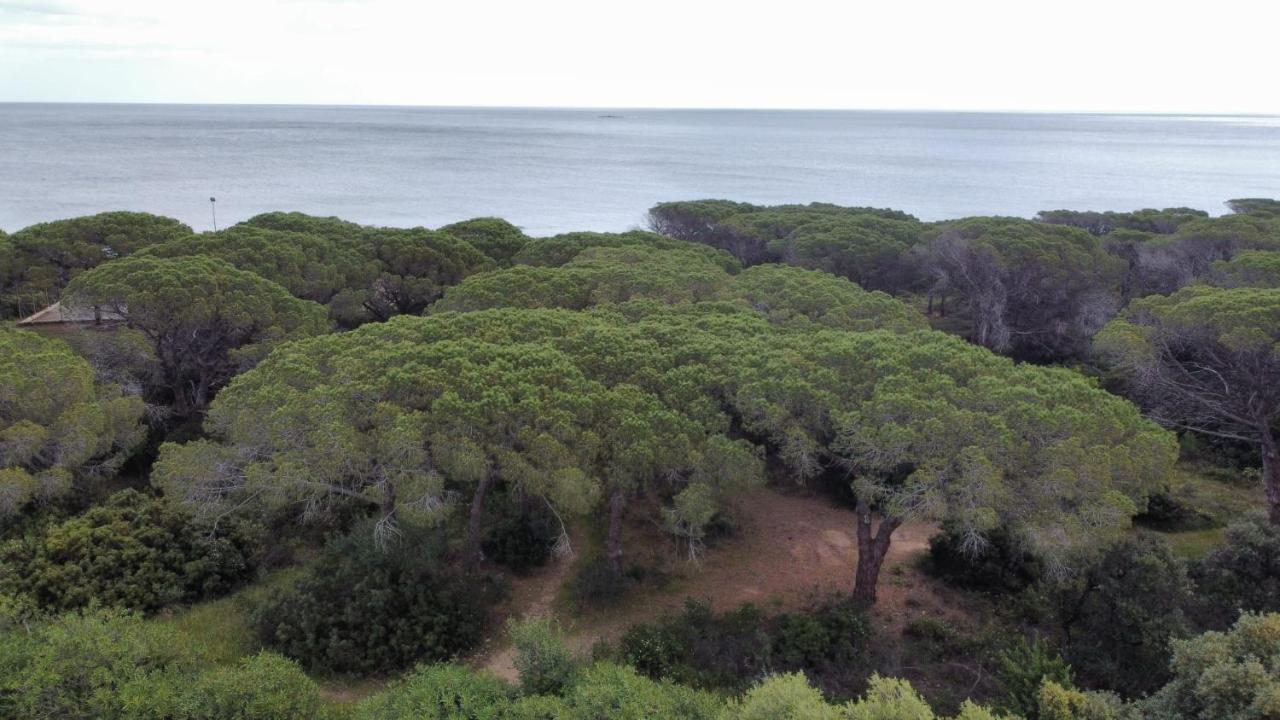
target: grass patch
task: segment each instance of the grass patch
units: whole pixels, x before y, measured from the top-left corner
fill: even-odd
[[[167,616],[157,618],[154,622],[169,623],[205,650],[208,660],[215,664],[231,664],[262,649],[250,623],[250,614],[253,608],[274,590],[292,581],[305,572],[304,568],[292,567],[275,572],[226,597],[196,604]]]
[[[1211,516],[1222,526],[1264,506],[1264,500],[1261,485],[1257,483],[1231,482],[1224,480],[1220,469],[1198,463],[1179,462],[1170,480],[1169,491],[1174,498]]]
[[[1203,558],[1211,551],[1223,543],[1225,534],[1225,528],[1221,528],[1174,533],[1163,534],[1174,553],[1183,559],[1196,560]]]
[[[1264,498],[1260,484],[1248,483],[1224,474],[1221,468],[1198,462],[1183,461],[1178,463],[1169,481],[1168,494],[1179,503],[1204,515],[1212,522],[1213,527],[1159,533],[1170,545],[1176,554],[1186,559],[1200,559],[1223,542],[1227,525],[1264,507]]]

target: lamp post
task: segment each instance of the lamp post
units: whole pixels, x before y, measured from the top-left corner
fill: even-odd
[[[217,233],[216,208],[216,197],[210,197],[209,200],[211,204],[211,212],[213,224],[213,230]]]

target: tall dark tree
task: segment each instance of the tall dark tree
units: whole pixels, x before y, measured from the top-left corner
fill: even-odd
[[[237,373],[252,366],[274,346],[285,340],[327,332],[328,324],[322,306],[296,298],[280,286],[253,273],[239,270],[224,261],[202,256],[160,258],[138,255],[105,264],[76,278],[65,292],[68,305],[100,308],[122,317],[128,326],[142,333],[152,346],[158,370],[151,393],[162,397],[180,418],[203,413],[216,392]]]
[[[1123,373],[1130,393],[1145,406],[1151,417],[1168,426],[1251,444],[1260,452],[1269,515],[1273,524],[1280,521],[1280,381],[1280,289],[1254,288],[1223,289],[1207,286],[1190,286],[1168,296],[1150,296],[1133,302],[1121,317],[1108,325],[1095,341],[1102,357]]]

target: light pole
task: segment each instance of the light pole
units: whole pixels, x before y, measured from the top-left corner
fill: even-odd
[[[213,223],[213,230],[217,233],[216,208],[216,197],[210,197],[212,219]]]

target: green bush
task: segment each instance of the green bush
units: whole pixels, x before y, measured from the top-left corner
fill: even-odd
[[[676,677],[688,660],[689,653],[684,638],[679,635],[673,622],[661,622],[654,624],[643,623],[630,627],[620,641],[619,653],[622,660],[627,664],[648,677],[658,679]]]
[[[995,593],[1015,593],[1039,581],[1044,575],[1043,562],[1022,542],[1007,529],[1002,527],[986,534],[986,546],[974,552],[966,548],[963,533],[946,530],[930,538],[928,571],[949,584],[965,588]]]
[[[495,719],[505,717],[504,710],[510,704],[511,688],[498,678],[480,673],[463,666],[450,664],[420,666],[404,680],[391,688],[360,703],[352,715],[351,720],[389,720],[403,718],[419,720],[470,720]]]
[[[1071,668],[1040,636],[1030,639],[1021,636],[1018,641],[999,655],[999,677],[1005,691],[1003,708],[1026,720],[1043,720],[1039,714],[1041,688],[1047,680],[1066,690],[1074,689]]]
[[[1173,643],[1172,680],[1143,705],[1144,717],[1204,720],[1267,720],[1280,716],[1280,614],[1257,615],[1245,613],[1227,633],[1212,632]]]
[[[0,546],[0,593],[28,595],[39,607],[51,611],[71,610],[94,604],[151,612],[175,603],[188,602],[227,593],[251,576],[260,539],[252,527],[227,518],[215,524],[199,520],[158,500],[128,489],[115,494],[103,505]]]
[[[1146,694],[1160,687],[1170,675],[1168,669],[1170,641],[1187,634],[1189,625],[1184,610],[1192,603],[1192,587],[1182,563],[1163,540],[1144,534],[1123,538],[1070,580],[1056,587],[1059,624],[1065,631],[1063,653],[1085,685],[1114,691],[1130,697]]]
[[[1215,617],[1211,623],[1223,627],[1234,621],[1240,611],[1271,612],[1280,611],[1280,528],[1259,517],[1234,524],[1227,528],[1225,545],[1213,551],[1193,567],[1192,574],[1200,593],[1208,600],[1207,604]]]
[[[771,622],[770,643],[771,666],[774,671],[803,671],[821,689],[833,696],[849,697],[862,688],[869,671],[869,629],[861,609],[850,599],[836,598],[809,611],[778,616]]]
[[[330,542],[309,573],[292,586],[276,592],[254,611],[253,622],[260,640],[312,669],[346,673],[374,673],[401,669],[418,662],[450,659],[474,647],[483,636],[487,611],[497,591],[489,579],[442,570],[429,542],[410,530],[390,548],[378,548],[369,530],[357,528],[351,535]]]
[[[74,613],[27,628],[14,628],[0,635],[0,717],[29,719],[112,718],[125,716],[126,698],[145,698],[156,694],[153,689],[175,687],[173,677],[194,675],[199,665],[198,651],[169,626],[145,623],[138,616],[117,611],[98,611],[81,614]]]
[[[804,671],[822,688],[831,694],[849,696],[859,688],[866,675],[867,626],[859,610],[850,601],[836,600],[807,612],[767,616],[749,603],[734,611],[716,614],[704,603],[688,600],[682,614],[666,616],[655,622],[633,626],[622,638],[618,652],[625,662],[651,678],[671,680],[702,688],[741,691],[769,671]]]
[[[508,621],[508,627],[516,652],[514,663],[520,677],[521,689],[528,694],[559,694],[569,683],[578,665],[558,625],[550,618],[532,618],[522,621]]]
[[[292,661],[267,652],[247,658],[232,667],[211,667],[204,649],[167,623],[145,621],[137,615],[113,609],[74,613],[0,629],[0,718],[48,719],[151,718],[170,720],[319,720],[328,714],[318,688]]]
[[[121,699],[137,716],[165,718],[169,720],[318,720],[328,715],[328,709],[315,683],[293,661],[273,653],[261,653],[241,660],[236,666],[212,668],[192,677],[169,674],[155,682],[129,687]]]
[[[719,699],[712,695],[668,682],[655,682],[640,675],[633,668],[605,663],[598,663],[582,673],[581,678],[564,694],[571,711],[563,717],[579,720],[652,720],[668,718],[686,720],[710,720],[716,717],[721,706]]]

